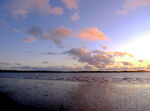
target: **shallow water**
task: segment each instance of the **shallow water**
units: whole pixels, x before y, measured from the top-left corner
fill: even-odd
[[[13,72],[15,73],[0,73],[0,78],[15,78],[26,79],[30,79],[47,80],[62,80],[69,81],[86,82],[96,82],[105,83],[111,82],[119,83],[121,82],[126,83],[124,82],[131,83],[150,83],[150,72],[136,72],[116,73],[17,73]]]
[[[52,75],[41,73],[37,75],[35,73],[31,74],[21,74],[17,73],[16,75],[14,74],[7,73],[4,78],[4,74],[0,74],[0,91],[3,92],[8,93],[9,96],[19,103],[40,108],[47,110],[58,110],[61,105],[63,105],[65,111],[150,111],[150,85],[149,80],[150,74],[148,73],[120,73],[113,74],[109,73],[99,74],[62,74],[52,74]],[[51,79],[54,75],[56,80]],[[34,76],[38,76],[35,78],[34,80]],[[67,79],[70,78],[72,79]]]

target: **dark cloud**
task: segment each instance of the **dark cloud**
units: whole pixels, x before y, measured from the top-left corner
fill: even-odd
[[[125,52],[106,52],[99,50],[88,51],[84,49],[80,48],[73,48],[68,51],[64,52],[64,54],[69,54],[67,55],[73,56],[71,57],[81,63],[87,63],[89,65],[95,66],[97,68],[105,68],[109,65],[114,65],[115,63],[115,57],[120,56],[118,57],[128,56],[126,55],[130,56],[131,55]]]
[[[79,62],[83,63],[87,63],[94,66],[98,68],[102,68],[107,67],[105,66],[114,62],[115,61],[113,61],[111,56],[109,55],[104,54],[104,52],[96,50],[95,51],[94,50],[95,54],[91,52],[88,52],[84,49],[76,48],[72,48],[72,49],[66,52],[66,53],[70,55]]]
[[[88,71],[92,70],[92,66],[86,64],[84,67],[85,72],[86,71]]]
[[[129,62],[123,61],[125,62],[121,62],[123,65],[128,66],[132,66],[133,64]]]
[[[43,31],[41,27],[37,26],[34,26],[30,28],[27,30],[27,33],[33,36],[38,37],[42,37],[43,35]]]
[[[12,64],[5,62],[4,62],[0,62],[0,65],[3,65],[8,66]]]
[[[43,67],[29,66],[14,66],[16,67],[11,67],[8,69],[13,70],[24,70],[31,71],[29,70],[33,71],[36,70],[49,71],[78,71],[83,70],[83,69],[79,67],[73,68],[74,67],[61,66],[57,66]]]
[[[60,54],[62,53],[57,53],[51,52],[47,51],[49,52],[42,52],[41,54],[49,55]]]
[[[69,29],[63,26],[53,29],[51,28],[48,29],[48,33],[47,33],[42,37],[46,40],[51,40],[56,44],[62,44],[62,40],[65,38],[69,37],[72,33],[73,32]]]
[[[20,63],[14,63],[14,65],[19,66],[23,64]]]
[[[44,61],[41,63],[45,64],[48,64],[48,61]]]
[[[34,26],[30,28],[27,30],[27,33],[31,36],[33,37],[31,38],[36,38],[42,40],[49,40],[53,41],[56,45],[62,45],[62,43],[64,39],[69,37],[70,35],[71,37],[72,32],[71,30],[63,26],[55,28],[49,28],[47,32],[45,33],[43,33],[43,31],[41,27],[37,26]]]
[[[4,62],[0,62],[0,65],[5,66],[10,66],[14,65],[17,66],[21,66],[21,63],[12,63]]]
[[[18,66],[4,67],[6,68],[2,67],[1,68],[1,69],[6,70],[18,70],[33,71],[37,70],[46,71],[81,71],[85,70],[86,71],[90,71],[94,70],[95,72],[95,69],[93,69],[92,65],[89,65],[87,64],[83,67],[75,67],[59,66],[52,66],[46,67],[30,66]],[[130,68],[126,66],[118,66],[106,68],[101,69],[104,71],[116,71],[131,70],[150,70],[150,65],[146,66],[148,67],[132,67]]]

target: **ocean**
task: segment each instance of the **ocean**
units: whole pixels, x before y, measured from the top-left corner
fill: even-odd
[[[0,73],[0,92],[6,93],[11,99],[20,104],[26,106],[35,107],[43,111],[101,111],[150,111],[150,72],[137,72],[113,73],[22,73],[16,72],[18,73]]]

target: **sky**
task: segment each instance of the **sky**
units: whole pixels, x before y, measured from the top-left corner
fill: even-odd
[[[96,70],[150,70],[150,54],[149,50],[150,46],[150,0],[0,0],[0,69],[13,70],[62,70],[66,71],[79,70],[84,70],[86,71],[91,70],[95,71]]]

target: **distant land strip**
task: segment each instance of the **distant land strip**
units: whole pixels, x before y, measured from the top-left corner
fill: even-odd
[[[128,72],[150,72],[150,71],[141,70],[131,71],[125,71],[127,70],[119,71],[50,71],[36,70],[32,70],[34,71],[28,70],[0,70],[0,74],[2,72],[17,72],[15,73],[20,72],[34,73],[112,73],[116,72],[114,73]]]

